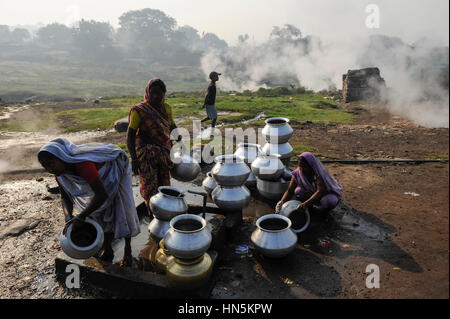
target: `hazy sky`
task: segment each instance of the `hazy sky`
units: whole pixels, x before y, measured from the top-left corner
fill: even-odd
[[[39,23],[47,24],[52,22],[69,23],[80,18],[110,22],[114,27],[118,27],[118,17],[126,11],[147,8],[159,9],[175,19],[179,25],[189,25],[201,31],[213,32],[230,44],[235,44],[238,35],[246,33],[257,42],[266,40],[274,25],[294,24],[306,35],[313,34],[325,38],[349,38],[377,33],[400,37],[409,43],[423,36],[427,36],[447,45],[449,36],[449,0],[443,0],[321,0],[213,0],[129,0],[123,1],[107,0],[0,0],[0,24],[13,25],[27,25]],[[365,25],[367,14],[365,10],[368,4],[377,4],[380,10],[380,29],[368,29]]]

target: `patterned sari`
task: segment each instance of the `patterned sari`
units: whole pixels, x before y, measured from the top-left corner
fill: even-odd
[[[173,126],[173,121],[167,112],[165,102],[160,109],[152,106],[148,103],[149,89],[148,90],[151,80],[147,86],[146,95],[146,101],[132,107],[130,113],[131,118],[131,111],[136,111],[142,121],[136,135],[136,153],[139,163],[139,172],[140,192],[146,204],[149,214],[151,214],[149,203],[151,197],[158,193],[158,186],[170,186],[170,170],[173,166],[170,156],[170,152],[172,145],[170,138],[170,133]]]

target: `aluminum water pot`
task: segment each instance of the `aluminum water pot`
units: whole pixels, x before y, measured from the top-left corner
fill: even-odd
[[[267,154],[279,154],[280,156],[280,160],[283,162],[288,159],[288,163],[293,154],[293,149],[291,145],[288,142],[281,144],[275,144],[267,143],[262,147],[262,151],[266,153]]]
[[[244,184],[248,178],[250,174],[250,170],[249,168],[242,158],[237,156],[233,154],[229,154],[216,157],[215,159],[216,165],[211,169],[211,174],[214,179],[218,185],[223,186],[240,186]]]
[[[268,257],[277,258],[284,257],[294,250],[297,244],[297,236],[291,229],[291,222],[287,217],[276,214],[269,214],[259,218],[256,223],[257,229],[251,234],[251,239],[257,251],[258,251],[263,255]]]
[[[251,169],[256,178],[275,181],[279,180],[283,173],[285,168],[283,164],[280,159],[281,155],[275,154],[270,155],[261,153],[255,160],[251,165]]]
[[[273,117],[275,118],[270,118],[265,121],[266,125],[261,132],[267,142],[271,143],[280,144],[287,143],[291,137],[293,133],[293,128],[288,124],[290,119],[279,117]]]
[[[165,235],[170,228],[170,222],[168,221],[159,220],[158,218],[153,218],[148,227],[148,230],[152,239],[156,242],[158,242],[162,239],[163,239]]]
[[[199,174],[201,170],[200,166],[197,160],[196,160],[191,156],[180,151],[173,153],[172,162],[173,160],[174,165],[170,172],[172,177],[177,180],[185,182],[194,180]]]
[[[164,245],[171,255],[181,259],[193,259],[202,256],[209,248],[212,240],[212,236],[205,220],[200,216],[189,214],[183,214],[173,218],[170,222],[170,228],[164,236]]]
[[[306,230],[310,223],[310,215],[307,207],[305,211],[300,211],[296,208],[302,203],[296,200],[290,200],[282,205],[279,214],[286,217],[290,219],[292,223],[291,228],[295,233],[300,233]]]
[[[290,183],[290,180],[287,181],[282,178],[281,178],[277,181],[272,181],[264,180],[257,178],[257,189],[260,194],[264,197],[268,199],[274,201],[276,201],[280,200],[288,188]]]
[[[160,220],[166,221],[170,221],[174,217],[187,212],[188,210],[188,206],[185,200],[185,194],[181,191],[174,187],[166,186],[159,186],[157,194],[151,197],[150,202],[150,208],[154,216]]]
[[[207,177],[203,180],[202,185],[203,189],[207,192],[208,195],[211,195],[212,191],[217,187],[217,184],[213,178],[211,172],[207,172]]]
[[[248,143],[239,143],[234,155],[239,156],[243,158],[245,163],[249,165],[256,159],[260,152],[259,153],[260,144]]]
[[[251,194],[246,186],[242,185],[242,186],[229,187],[225,187],[219,186],[215,188],[211,195],[214,202],[219,208],[228,211],[237,211],[241,210],[249,205],[250,201]]]

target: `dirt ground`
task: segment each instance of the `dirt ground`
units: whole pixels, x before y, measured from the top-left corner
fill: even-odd
[[[234,246],[248,242],[256,217],[246,217],[245,222],[225,249],[217,265],[215,275],[216,282],[211,298],[449,298],[449,163],[428,163],[423,164],[374,164],[356,165],[326,164],[327,169],[344,186],[343,201],[326,221],[314,217],[311,226],[299,236],[299,244],[293,253],[281,260],[269,260],[251,251],[249,255],[243,256],[234,253]],[[50,194],[47,188],[57,186],[53,177],[41,171],[35,156],[45,137],[34,135],[24,139],[22,134],[0,134],[0,234],[14,223],[21,221],[30,222],[30,229],[18,235],[0,238],[0,298],[85,298],[112,297],[106,293],[88,289],[68,290],[55,282],[54,259],[59,250],[59,235],[64,222],[58,194]],[[321,156],[338,159],[427,159],[449,157],[449,128],[429,129],[379,110],[371,104],[360,108],[354,107],[358,115],[355,123],[350,125],[303,124],[295,125],[292,142],[299,141],[315,147]],[[98,132],[94,135],[80,132],[76,137],[77,143],[90,141],[125,143],[125,133],[113,134]],[[366,266],[376,264],[380,270],[380,289],[366,289]],[[316,243],[319,238],[330,239],[330,246],[324,249]]]

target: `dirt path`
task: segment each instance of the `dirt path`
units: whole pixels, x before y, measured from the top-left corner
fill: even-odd
[[[448,163],[431,163],[422,165],[393,164],[348,165],[326,164],[328,169],[344,187],[343,204],[336,209],[329,224],[317,221],[301,236],[297,250],[283,261],[269,261],[255,254],[245,257],[233,254],[235,245],[247,242],[254,227],[254,219],[248,217],[240,232],[229,245],[217,268],[217,282],[212,294],[214,298],[448,298],[449,240],[449,197],[448,193],[449,169]],[[58,195],[50,194],[46,187],[56,185],[52,176],[46,173],[10,174],[11,162],[17,168],[38,168],[35,156],[40,145],[23,148],[19,157],[13,153],[16,148],[13,142],[10,147],[0,147],[0,159],[8,163],[2,174],[0,162],[0,233],[19,221],[40,222],[17,236],[8,236],[0,240],[0,298],[87,298],[108,295],[87,289],[68,291],[54,281],[54,259],[58,251],[59,233],[64,223]],[[353,125],[327,125],[307,124],[296,126],[293,141],[305,142],[315,147],[318,153],[329,158],[350,159],[359,158],[363,159],[398,158],[419,159],[448,156],[448,129],[427,129],[384,113],[359,110],[358,120]],[[367,289],[365,268],[370,263],[380,267],[381,289]],[[86,136],[85,141],[125,143],[125,133],[100,136]],[[329,237],[331,244],[326,250],[317,246],[317,238]],[[11,143],[11,137],[0,133],[0,142]]]

